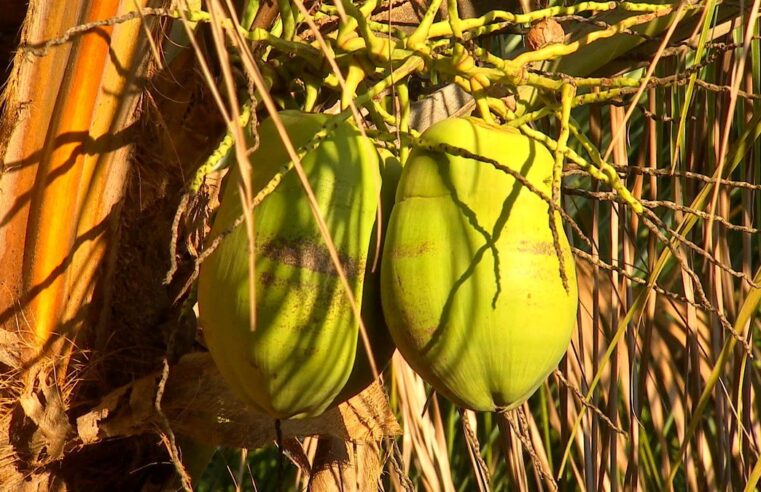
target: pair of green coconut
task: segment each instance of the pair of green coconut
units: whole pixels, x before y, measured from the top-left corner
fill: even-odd
[[[420,137],[427,150],[414,149],[402,170],[391,156],[381,152],[349,122],[339,124],[301,161],[368,332],[376,367],[383,368],[396,346],[412,368],[439,392],[462,407],[486,412],[514,407],[526,400],[550,373],[567,349],[576,316],[577,291],[573,261],[558,213],[550,213],[549,203],[497,166],[467,157],[467,153],[480,155],[518,173],[548,198],[551,194],[553,157],[546,148],[514,131],[487,125],[475,119],[455,118],[435,124]],[[358,392],[373,379],[356,318],[296,173],[288,172],[278,187],[254,210],[256,322],[252,331],[249,276],[250,245],[244,225],[234,229],[201,267],[198,295],[201,326],[209,349],[224,378],[244,401],[278,419],[314,416]],[[252,156],[254,193],[260,191],[290,159],[270,119],[258,128],[260,146]],[[279,114],[295,147],[309,143],[329,120],[325,115],[286,111]],[[236,168],[229,179],[211,232],[211,239],[230,228],[242,212]],[[383,233],[381,262],[375,261],[379,230]],[[442,151],[440,143],[463,149],[466,153]],[[550,221],[554,221],[559,240],[554,243]],[[569,281],[564,286],[561,268]]]

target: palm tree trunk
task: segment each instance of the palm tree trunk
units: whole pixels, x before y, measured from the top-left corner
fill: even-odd
[[[34,0],[29,4],[17,54],[2,98],[3,110],[0,122],[0,152],[4,168],[0,180],[0,266],[4,274],[0,293],[0,324],[3,340],[2,438],[0,442],[0,457],[11,466],[3,466],[0,481],[5,487],[20,484],[29,489],[65,488],[65,461],[74,429],[69,412],[76,399],[86,350],[104,314],[107,289],[102,288],[113,270],[108,253],[116,240],[118,218],[128,176],[131,146],[130,129],[135,122],[142,81],[148,61],[145,30],[138,21],[99,26],[91,23],[111,18],[127,7],[117,0],[76,0],[61,2]],[[90,29],[74,36],[65,33],[73,26],[90,24]]]

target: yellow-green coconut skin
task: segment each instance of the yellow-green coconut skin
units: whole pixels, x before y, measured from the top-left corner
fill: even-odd
[[[199,318],[209,350],[223,377],[243,401],[278,419],[311,417],[323,413],[344,389],[354,366],[358,337],[358,324],[312,213],[302,184],[294,171],[289,171],[280,184],[254,211],[256,325],[252,332],[250,318],[249,243],[244,224],[237,227],[202,265],[198,285]],[[316,149],[306,154],[301,161],[349,281],[354,299],[361,304],[369,248],[375,225],[381,179],[378,154],[372,142],[349,123],[341,123],[324,138]],[[259,147],[251,156],[253,188],[257,194],[290,160],[272,121],[268,119],[258,127]],[[210,235],[210,241],[230,227],[242,213],[237,166],[229,177]],[[280,116],[294,145],[298,148],[309,142],[329,119],[324,115],[285,111]]]
[[[560,217],[553,213],[569,289],[564,287],[551,231],[549,205],[511,176],[489,164],[477,160],[419,148],[412,152],[402,172],[384,246],[381,278],[383,311],[395,344],[410,366],[440,393],[462,407],[480,411],[494,411],[516,407],[528,399],[564,356],[575,324],[578,297],[574,263]],[[496,161],[522,175],[546,196],[550,197],[554,157],[545,147],[510,129],[491,126],[473,119],[448,119],[431,126],[420,138],[433,146],[444,143]]]

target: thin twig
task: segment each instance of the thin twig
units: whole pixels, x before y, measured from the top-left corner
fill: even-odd
[[[181,460],[174,433],[166,416],[161,407],[161,402],[169,375],[169,364],[168,359],[164,356],[161,378],[158,384],[154,403],[154,407],[158,415],[161,428],[161,437],[169,453],[172,462],[181,480],[183,489],[187,492],[193,492],[191,479]]]
[[[549,483],[553,490],[557,490],[558,486],[556,481],[552,474],[545,469],[532,443],[529,435],[525,435],[519,424],[515,422],[516,414],[521,410],[517,409],[516,410],[499,412],[500,414],[508,423],[513,433],[515,433],[528,454],[536,471]]]
[[[464,408],[459,411],[464,432],[465,439],[469,449],[469,453],[472,459],[477,482],[479,490],[486,491],[490,489],[490,475],[486,464],[481,455],[480,446],[477,437],[470,424],[467,412]]]
[[[706,212],[665,200],[650,200],[640,199],[640,202],[645,206],[650,209],[661,207],[693,215],[704,220],[711,216]],[[615,192],[597,192],[574,188],[564,188],[564,192],[569,195],[580,196],[591,199],[605,201],[615,201],[619,203],[625,203]],[[733,224],[721,216],[713,216],[714,221],[731,230],[747,234],[758,234],[761,230],[753,227]]]
[[[581,405],[585,407],[597,415],[610,429],[619,434],[626,435],[626,431],[625,431],[614,423],[610,419],[600,408],[590,402],[587,401],[583,393],[574,385],[567,380],[560,370],[556,369],[553,373],[559,381],[572,392]]]

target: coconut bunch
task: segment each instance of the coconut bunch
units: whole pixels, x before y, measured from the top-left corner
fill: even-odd
[[[617,36],[618,30],[644,27],[655,33],[665,28],[660,18],[672,14],[673,5],[596,5],[611,17],[611,29],[581,34],[579,42],[566,44],[562,27],[551,18],[561,13],[585,13],[592,5],[540,10],[528,15],[498,11],[475,19],[462,17],[457,2],[447,2],[447,19],[440,18],[442,2],[431,2],[414,29],[381,24],[378,3],[324,5],[313,16],[298,8],[283,12],[277,39],[254,25],[246,35],[270,48],[261,72],[247,74],[270,105],[251,109],[264,121],[250,133],[259,144],[248,161],[230,172],[209,240],[218,248],[200,265],[199,294],[200,321],[208,347],[224,377],[244,401],[278,419],[315,416],[352,395],[381,374],[395,346],[409,363],[435,390],[467,409],[502,412],[524,403],[555,367],[567,349],[575,321],[577,300],[575,268],[561,218],[560,182],[565,160],[572,160],[638,211],[642,209],[608,163],[595,154],[592,162],[569,149],[570,111],[577,105],[619,97],[622,91],[591,92],[582,76],[597,68],[589,63],[564,67],[579,80],[570,83],[541,71],[543,65],[575,52],[584,43]],[[526,47],[509,54],[489,52],[474,42],[485,33],[528,25]],[[442,82],[460,98],[457,108],[420,117],[428,108],[422,95]],[[556,139],[537,129],[536,123],[551,116],[561,131]],[[299,111],[273,112],[279,107],[299,107]],[[200,10],[192,19],[203,23],[205,13]]]
[[[407,160],[397,188],[398,160],[381,158],[373,142],[350,123],[343,122],[326,131],[328,116],[289,111],[278,114],[294,147],[312,146],[299,161],[314,196],[315,212],[324,224],[335,253],[331,254],[295,169],[286,172],[278,186],[255,207],[253,249],[244,223],[234,224],[242,214],[238,167],[231,172],[209,239],[223,238],[219,246],[202,265],[198,293],[201,325],[210,351],[225,378],[243,400],[278,419],[315,416],[352,395],[372,381],[390,358],[386,321],[394,343],[412,367],[439,392],[465,408],[488,411],[508,410],[524,402],[553,370],[566,350],[575,321],[577,298],[573,260],[552,195],[554,158],[547,149],[517,132],[469,118],[449,118],[429,128]],[[260,145],[251,160],[260,163],[251,177],[254,193],[260,193],[276,173],[292,164],[271,118],[258,127]],[[381,282],[373,264],[379,230],[382,239]],[[248,261],[255,250],[253,269]],[[363,344],[363,329],[370,343]]]

